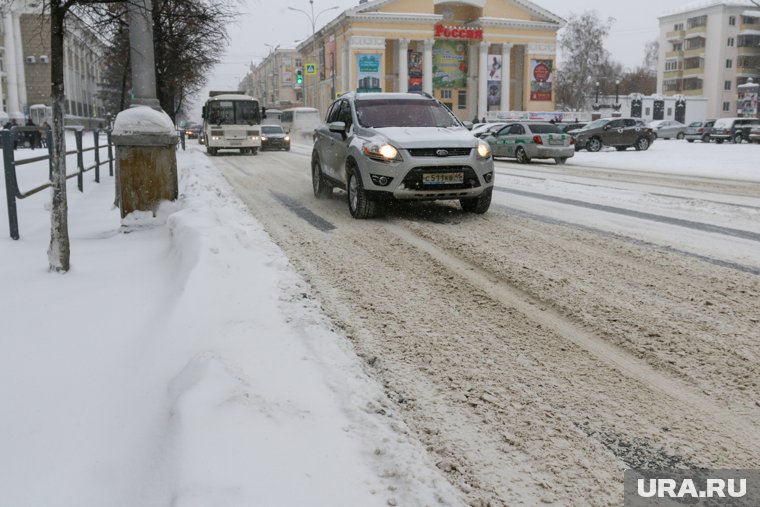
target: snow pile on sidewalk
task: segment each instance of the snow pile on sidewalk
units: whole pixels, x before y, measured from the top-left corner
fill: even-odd
[[[9,240],[5,212],[0,217],[0,305],[3,317],[0,362],[0,505],[111,506],[157,505],[307,506],[461,505],[461,497],[442,477],[376,385],[363,372],[347,341],[335,333],[282,253],[235,197],[201,152],[178,153],[182,176],[180,201],[163,205],[157,216],[133,214],[121,225],[113,201],[113,177],[85,185],[85,194],[69,190],[72,269],[66,276],[45,271],[49,223],[44,193],[20,203],[21,241]]]

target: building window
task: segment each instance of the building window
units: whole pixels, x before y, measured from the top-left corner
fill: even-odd
[[[683,44],[681,43],[673,43],[673,51],[682,51],[683,47]]]
[[[441,95],[440,99],[445,99],[449,100],[453,97],[452,96],[451,90],[445,89],[443,89],[440,91]]]
[[[681,66],[680,61],[678,60],[667,60],[665,63],[665,71],[671,71],[680,70]]]
[[[728,38],[727,45],[729,47],[734,47],[735,41],[736,40],[732,37],[730,38]]]
[[[708,16],[705,15],[696,17],[692,18],[687,19],[687,26],[690,30],[692,28],[706,26],[707,22],[707,17]]]
[[[298,68],[302,67],[302,59],[300,58],[296,58],[295,63],[295,67],[299,67]]]
[[[726,62],[726,67],[727,69],[731,69],[733,65],[732,59],[727,59]]]
[[[678,23],[674,25],[674,31],[683,31],[684,29],[684,24],[682,23]]]
[[[726,80],[724,83],[724,90],[729,91],[731,90],[731,86],[732,82],[730,80]]]
[[[731,26],[735,26],[736,24],[736,16],[729,16],[728,20],[728,24]]]
[[[467,90],[459,90],[458,93],[458,109],[463,110],[463,109],[467,109]]]
[[[723,102],[723,111],[726,112],[730,111],[730,102]]]
[[[752,25],[760,23],[760,17],[743,16],[742,21],[743,24]]]

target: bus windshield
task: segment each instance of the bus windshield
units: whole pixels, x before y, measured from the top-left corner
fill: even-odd
[[[220,100],[216,101],[210,101],[208,107],[208,113],[209,123],[216,125],[249,125],[258,124],[260,120],[259,110],[257,102],[250,100],[243,101],[229,100]]]

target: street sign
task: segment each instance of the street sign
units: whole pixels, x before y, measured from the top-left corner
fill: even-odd
[[[308,75],[315,75],[317,71],[317,67],[316,64],[306,64],[305,67],[305,73]]]

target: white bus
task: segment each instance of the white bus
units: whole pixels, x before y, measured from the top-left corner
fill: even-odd
[[[280,116],[280,122],[283,128],[286,132],[291,133],[291,137],[299,136],[311,139],[315,130],[320,126],[321,122],[319,111],[315,108],[303,107],[297,107],[283,110]]]
[[[233,149],[245,153],[256,155],[261,145],[260,125],[262,118],[266,118],[265,110],[259,108],[259,102],[252,97],[236,92],[228,92],[210,91],[208,99],[202,110],[203,124],[207,153],[213,156],[223,149]]]

